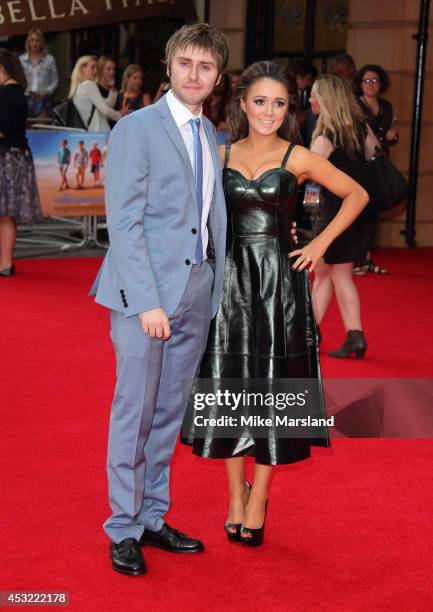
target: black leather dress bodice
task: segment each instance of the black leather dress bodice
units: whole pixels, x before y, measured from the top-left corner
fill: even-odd
[[[233,236],[256,236],[262,234],[272,236],[280,235],[288,240],[290,233],[290,225],[295,216],[297,179],[295,175],[284,168],[285,164],[280,167],[267,170],[255,179],[247,179],[236,169],[225,167],[224,172],[224,190],[226,197],[230,230]],[[283,162],[287,159],[287,154]]]

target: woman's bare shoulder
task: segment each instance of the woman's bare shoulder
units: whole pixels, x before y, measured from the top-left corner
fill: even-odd
[[[312,163],[314,163],[313,157],[314,157],[310,150],[301,144],[293,143],[293,147],[291,153],[288,158],[286,164],[286,169],[294,174],[298,178],[298,182],[301,183],[306,179],[306,174]]]
[[[304,159],[307,154],[308,156],[309,150],[304,146],[296,142],[292,142],[290,143],[286,143],[286,151],[291,147],[290,153],[287,160],[286,165],[287,169],[293,162],[295,162],[300,159]]]

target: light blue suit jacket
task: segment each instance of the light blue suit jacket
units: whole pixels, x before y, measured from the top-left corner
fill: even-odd
[[[161,306],[168,316],[173,314],[182,297],[189,277],[199,231],[199,218],[192,166],[181,134],[172,116],[166,101],[163,97],[159,102],[127,115],[117,123],[110,136],[106,176],[106,209],[110,246],[89,295],[96,295],[96,302],[111,309],[123,312],[126,318]],[[214,267],[215,277],[212,294],[212,317],[216,312],[219,304],[224,270],[226,230],[226,210],[221,177],[221,170],[213,125],[204,116],[203,123],[210,148],[215,172],[215,184],[208,224],[214,255]]]

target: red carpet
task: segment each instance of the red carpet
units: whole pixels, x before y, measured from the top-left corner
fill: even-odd
[[[100,525],[107,516],[105,457],[108,418],[114,380],[114,358],[108,335],[108,315],[85,295],[99,263],[96,259],[20,261],[16,278],[0,280],[1,306],[1,417],[0,514],[1,536],[0,590],[69,591],[72,610],[110,611],[147,610],[253,611],[265,608],[280,611],[432,610],[431,544],[433,496],[431,484],[432,440],[335,440],[331,450],[318,449],[310,461],[274,470],[265,547],[252,551],[227,542],[222,529],[226,506],[224,470],[220,462],[195,458],[186,447],[177,449],[172,471],[173,508],[168,519],[176,526],[203,539],[208,549],[201,555],[171,555],[155,549],[144,550],[150,569],[146,577],[130,578],[112,572],[107,559],[107,542]],[[432,377],[433,328],[431,324],[433,265],[433,249],[406,250],[395,249],[378,252],[377,261],[391,271],[390,276],[358,278],[369,346],[365,361],[322,359],[325,376]],[[344,333],[334,306],[323,328],[325,351],[339,345]]]

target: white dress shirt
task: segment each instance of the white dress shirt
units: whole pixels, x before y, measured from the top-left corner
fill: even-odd
[[[177,99],[171,90],[166,93],[166,100],[172,115],[184,141],[193,170],[194,168],[194,149],[192,127],[188,122],[192,119],[200,117],[200,138],[203,154],[203,198],[202,221],[201,231],[204,259],[206,259],[206,253],[209,239],[207,223],[215,185],[215,173],[210,148],[203,125],[202,111],[196,116]]]

